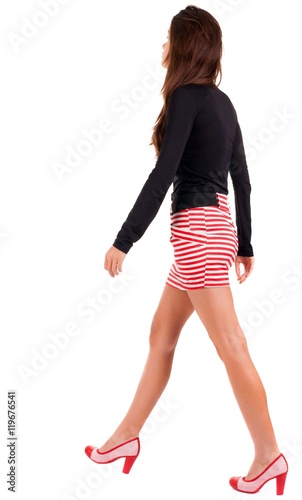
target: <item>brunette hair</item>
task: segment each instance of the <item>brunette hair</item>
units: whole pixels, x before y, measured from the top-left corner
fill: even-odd
[[[151,141],[155,148],[157,156],[159,153],[165,128],[167,107],[169,98],[172,92],[178,87],[187,84],[204,84],[212,87],[216,87],[220,84],[222,75],[221,63],[222,51],[222,32],[219,24],[215,18],[208,12],[193,5],[189,5],[172,18],[169,33],[170,44],[169,48],[169,52],[166,59],[167,65],[167,72],[161,93],[165,102],[153,128],[153,133]],[[219,76],[219,81],[216,85],[216,83]]]

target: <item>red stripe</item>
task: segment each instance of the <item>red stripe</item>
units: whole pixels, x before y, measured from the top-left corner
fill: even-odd
[[[182,290],[192,290],[209,286],[229,286],[229,279],[228,270],[234,261],[238,248],[238,240],[234,223],[231,217],[227,196],[218,193],[219,207],[196,207],[184,210],[171,215],[171,240],[174,250],[175,262],[171,267],[166,283]]]

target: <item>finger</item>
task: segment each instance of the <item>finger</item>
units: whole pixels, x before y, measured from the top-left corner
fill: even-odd
[[[239,262],[235,262],[235,270],[238,280],[240,276],[240,264]]]
[[[241,269],[240,264],[242,264],[242,263],[238,263],[238,269],[237,278],[239,282],[241,282],[243,278],[244,278],[246,273],[246,269],[244,265],[243,269],[241,273]]]
[[[116,262],[116,266],[115,271],[117,276],[122,270],[122,264],[118,259]]]
[[[118,262],[115,258],[112,262],[112,265],[111,270],[113,274],[113,276],[115,276],[119,274],[118,271]]]
[[[107,270],[110,276],[112,277],[115,275],[112,272],[112,264],[111,259],[106,256],[105,257],[104,266],[105,270]]]
[[[106,256],[105,258],[104,267],[108,272],[111,277],[114,277],[113,270],[113,266],[112,259]]]
[[[241,276],[239,280],[240,285],[242,283],[250,276],[252,269],[249,269],[245,271]]]
[[[114,277],[114,274],[112,270],[112,263],[110,262],[107,269],[108,272],[111,277]]]
[[[239,280],[239,284],[242,284],[247,278],[246,274],[245,274],[241,276]]]
[[[239,284],[242,284],[245,280],[246,279],[245,275],[242,275],[238,280]]]
[[[251,274],[253,269],[253,265],[251,264],[249,264],[246,268],[245,273],[247,278],[250,274]]]

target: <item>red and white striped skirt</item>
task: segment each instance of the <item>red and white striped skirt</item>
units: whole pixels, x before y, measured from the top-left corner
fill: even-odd
[[[171,216],[171,236],[170,240],[173,246],[175,260],[170,270],[166,283],[181,290],[191,290],[209,287],[220,287],[229,286],[229,270],[235,260],[238,249],[238,240],[236,227],[232,219],[228,198],[225,194],[216,193],[219,205],[189,208],[177,212]]]

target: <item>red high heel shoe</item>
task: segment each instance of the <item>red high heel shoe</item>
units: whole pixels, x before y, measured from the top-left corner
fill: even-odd
[[[269,481],[269,480],[276,479],[276,495],[283,495],[285,486],[286,479],[288,471],[288,464],[283,454],[280,454],[262,473],[255,478],[251,480],[247,480],[243,477],[232,477],[229,482],[232,487],[236,490],[240,492],[249,493],[253,494],[259,492],[263,485]]]
[[[119,445],[105,452],[99,452],[97,448],[92,446],[88,446],[85,448],[85,452],[88,457],[95,462],[101,464],[105,464],[110,463],[120,458],[125,458],[123,473],[128,474],[130,471],[140,451],[140,442],[138,437],[137,437]]]

